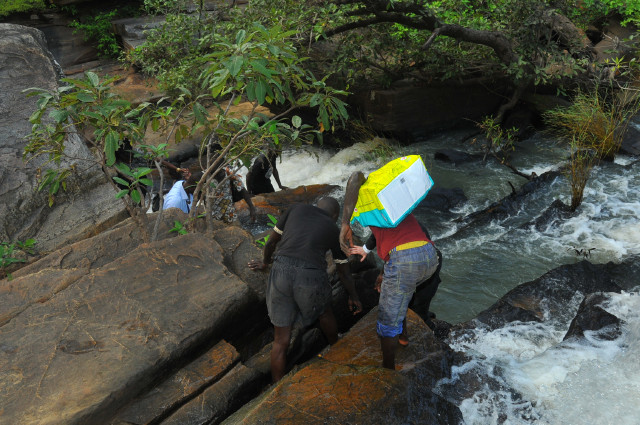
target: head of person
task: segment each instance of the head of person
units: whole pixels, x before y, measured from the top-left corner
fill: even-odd
[[[187,180],[183,183],[183,187],[186,193],[191,194],[193,194],[198,183],[201,179],[203,175],[202,171],[197,171],[199,172],[192,173]]]
[[[335,198],[331,197],[321,197],[317,203],[317,207],[327,212],[334,221],[338,219],[340,211],[340,206],[338,202]]]

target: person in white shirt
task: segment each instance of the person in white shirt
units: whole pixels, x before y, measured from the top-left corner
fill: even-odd
[[[163,209],[178,208],[184,212],[189,213],[193,205],[193,194],[197,184],[198,180],[203,173],[190,174],[187,180],[180,180],[175,183],[174,184],[171,189],[164,198]]]

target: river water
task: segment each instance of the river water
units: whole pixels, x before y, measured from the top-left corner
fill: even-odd
[[[619,156],[614,163],[602,163],[594,169],[577,215],[567,220],[554,222],[539,231],[531,224],[556,198],[570,204],[568,181],[561,175],[543,189],[526,197],[521,209],[513,216],[461,231],[455,220],[486,207],[511,193],[511,182],[517,189],[526,181],[495,161],[474,161],[460,166],[433,159],[437,149],[448,148],[473,153],[479,153],[479,143],[471,143],[473,130],[468,129],[437,134],[395,150],[395,157],[407,154],[421,154],[436,187],[462,189],[469,200],[450,213],[419,210],[418,218],[426,224],[443,255],[442,282],[431,306],[438,318],[454,324],[470,320],[515,286],[535,279],[557,266],[582,260],[584,255],[576,254],[576,250],[590,251],[589,260],[595,263],[617,262],[640,253],[640,164],[630,157]],[[606,424],[639,425],[640,420],[640,296],[640,275],[637,290],[630,293],[612,294],[604,307],[624,321],[622,336],[614,341],[603,341],[595,334],[588,334],[586,343],[561,342],[581,301],[580,296],[567,308],[568,316],[543,323],[516,323],[492,332],[477,331],[474,340],[450,338],[449,343],[454,349],[466,352],[474,360],[454,370],[453,382],[442,382],[442,386],[455,384],[456,376],[471,369],[502,382],[505,391],[481,390],[470,399],[457,401],[467,424]],[[289,186],[328,183],[342,186],[334,195],[341,201],[347,179],[353,171],[360,170],[366,175],[387,161],[377,160],[371,152],[377,143],[369,141],[338,151],[310,147],[305,151],[285,151],[278,166],[282,184]],[[535,172],[539,175],[560,166],[568,156],[567,148],[552,140],[539,135],[518,144],[511,163],[525,173]]]

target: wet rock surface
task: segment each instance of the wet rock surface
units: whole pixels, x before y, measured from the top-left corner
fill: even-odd
[[[326,423],[363,424],[380,423],[395,424],[416,423],[449,424],[459,423],[462,419],[458,408],[430,391],[435,381],[448,375],[451,353],[447,346],[437,340],[419,317],[412,312],[408,315],[410,342],[408,347],[399,349],[397,356],[398,373],[381,367],[382,359],[375,327],[377,309],[373,309],[350,332],[325,352],[303,366],[287,375],[284,379],[227,419],[223,424],[322,424]]]

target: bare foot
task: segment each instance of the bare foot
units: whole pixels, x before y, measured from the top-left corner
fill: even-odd
[[[402,346],[407,346],[409,343],[408,336],[404,335],[405,334],[400,334],[398,340],[399,345]]]

